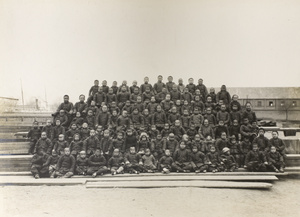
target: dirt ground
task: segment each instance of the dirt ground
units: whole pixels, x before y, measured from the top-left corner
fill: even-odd
[[[282,179],[275,182],[271,190],[216,189],[194,188],[173,188],[139,189],[86,189],[85,186],[50,186],[24,187],[12,186],[0,187],[0,216],[6,217],[15,216],[28,216],[32,217],[49,216],[95,216],[100,217],[117,216],[130,217],[139,216],[181,216],[220,216],[224,217],[229,216],[241,216],[245,217],[250,216],[286,216],[293,217],[300,216],[300,179]]]

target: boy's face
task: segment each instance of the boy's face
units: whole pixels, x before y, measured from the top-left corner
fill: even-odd
[[[215,91],[215,89],[214,88],[210,88],[210,93],[214,93]]]
[[[117,86],[117,82],[115,80],[112,84],[113,86]]]
[[[86,157],[86,153],[80,153],[80,158],[85,159]]]
[[[105,138],[109,137],[109,131],[105,130],[104,133],[104,137],[107,137]]]
[[[170,134],[169,136],[169,140],[172,141],[176,138],[175,137],[174,134]]]
[[[101,152],[98,148],[95,152],[96,157],[97,156],[100,156],[101,154]]]
[[[108,109],[107,106],[103,106],[102,109],[103,112],[107,112]]]
[[[181,101],[180,100],[176,100],[176,105],[179,106],[181,105]]]
[[[193,84],[194,82],[194,80],[192,79],[187,80],[189,81],[189,84]]]
[[[112,114],[113,116],[117,116],[117,111],[115,110],[113,110]]]
[[[237,106],[235,105],[232,107],[233,111],[237,111]]]
[[[177,91],[177,87],[174,85],[172,88],[172,89],[174,92]]]
[[[142,100],[141,97],[137,97],[137,101],[139,104]]]
[[[238,96],[236,95],[233,96],[233,101],[237,101],[238,100]]]
[[[197,147],[194,147],[192,150],[193,153],[197,153],[198,150]]]
[[[199,114],[199,110],[198,109],[194,109],[194,114],[197,115]]]
[[[122,114],[123,117],[127,117],[127,111],[123,111]]]
[[[60,124],[60,120],[56,120],[56,126],[59,126]]]
[[[133,81],[132,85],[135,86],[137,86],[137,81]]]
[[[153,103],[155,103],[155,98],[153,97],[152,96],[150,101]]]
[[[276,139],[277,137],[278,139],[278,134],[276,132],[272,132],[272,137]]]
[[[108,90],[109,94],[113,94],[113,89],[111,88],[109,88],[109,92]]]
[[[211,114],[211,109],[209,107],[206,111],[207,114]]]
[[[130,152],[131,154],[135,154],[135,152],[136,152],[134,147],[130,147]]]
[[[138,110],[136,109],[134,109],[133,112],[133,114],[138,114]]]
[[[183,143],[180,143],[180,148],[181,150],[185,149],[186,146],[185,143],[181,142]]]
[[[162,109],[161,106],[157,106],[156,110],[157,108],[157,112],[161,112]]]
[[[46,139],[47,137],[46,132],[43,132],[41,135],[42,140],[43,139]]]
[[[51,155],[52,153],[52,156],[56,157],[57,155],[56,151],[52,150]]]
[[[232,144],[236,144],[236,139],[232,139],[231,142]]]
[[[178,82],[179,84],[183,84],[183,80],[181,79],[179,79]]]
[[[257,144],[253,145],[253,151],[257,151],[258,150],[258,146],[256,145]]]
[[[188,116],[188,111],[186,110],[184,110],[183,114],[186,116]]]
[[[225,105],[222,105],[221,108],[222,111],[225,111],[226,109]]]
[[[125,92],[126,91],[126,87],[124,85],[121,89],[122,92]]]
[[[103,129],[104,128],[100,125],[99,125],[96,130],[99,132],[101,132]]]
[[[175,121],[175,126],[179,127],[180,125],[180,121],[178,120]]]
[[[150,156],[151,153],[149,149],[146,149],[145,154],[146,156]]]
[[[206,139],[206,141],[211,141],[212,139],[212,137],[211,136],[207,136]]]
[[[198,82],[199,85],[202,85],[203,84],[203,80],[201,79],[199,79]]]
[[[74,131],[77,127],[76,126],[76,125],[77,124],[72,124],[71,127]]]
[[[162,76],[158,76],[158,80],[160,83],[163,79]]]
[[[244,124],[247,125],[249,122],[248,118],[245,118],[244,120]]]
[[[133,131],[131,130],[127,130],[127,135],[131,136],[132,134],[133,136]]]
[[[95,86],[98,86],[99,85],[99,81],[97,80],[95,80],[94,83]]]
[[[146,93],[150,93],[150,88],[146,88],[145,91]]]
[[[95,101],[91,101],[91,106],[95,106],[96,102],[95,104]]]
[[[115,149],[113,153],[114,158],[115,157],[118,157],[119,155],[119,150],[117,149]]]
[[[144,112],[145,115],[149,115],[149,113],[148,109],[145,109]]]
[[[79,111],[78,113],[77,111],[76,116],[78,118],[81,116]]]
[[[203,126],[208,126],[209,124],[208,120],[206,119],[203,124],[205,125]]]
[[[171,111],[174,115],[177,111],[176,107],[173,107],[171,110]]]
[[[88,111],[88,116],[93,116],[93,111],[91,110]]]
[[[246,105],[246,110],[249,111],[251,111],[251,105],[249,104]]]
[[[160,134],[158,134],[156,138],[158,139],[156,140],[161,140],[162,139],[162,135]]]
[[[207,101],[208,103],[212,102],[212,98],[211,97],[207,97]]]
[[[238,126],[238,121],[236,120],[234,120],[233,123],[234,126]]]
[[[173,81],[173,77],[169,76],[168,79],[169,82],[172,82]]]
[[[96,134],[95,130],[91,130],[90,132],[90,136],[94,137]]]
[[[138,88],[135,88],[134,90],[134,94],[138,95],[137,94],[139,93]]]
[[[213,145],[210,149],[210,152],[214,153],[216,150],[216,149]]]
[[[170,101],[170,95],[168,93],[166,96],[166,101]]]
[[[78,136],[80,135],[75,135],[74,138],[74,140],[78,141],[80,137]]]
[[[81,95],[79,98],[80,102],[84,102],[85,98],[85,96]]]
[[[264,131],[263,130],[259,130],[259,135],[262,136],[264,135]]]
[[[221,137],[223,140],[226,139],[226,133],[222,133],[221,136]]]
[[[102,80],[102,85],[105,86],[107,85],[107,81],[105,79],[103,82]]]
[[[149,82],[149,78],[147,77],[145,77],[144,80],[145,83],[148,83]]]
[[[51,121],[49,120],[47,120],[46,124],[47,126],[51,126]]]
[[[219,100],[219,104],[222,105],[223,105],[223,100]]]
[[[59,139],[58,137],[59,141],[64,141],[64,135],[59,135]]]
[[[155,131],[156,130],[156,126],[154,125],[152,125],[151,128],[152,131]]]
[[[277,152],[276,151],[276,148],[273,146],[272,146],[270,151],[273,153]]]
[[[201,139],[199,134],[196,134],[194,138],[196,142],[197,141],[200,141]]]
[[[117,133],[117,137],[120,141],[123,137],[123,136],[120,132],[118,135]]]
[[[69,148],[65,148],[64,150],[64,154],[68,156],[70,155],[70,149]]]
[[[65,96],[64,99],[65,104],[66,103],[69,102],[69,97]]]
[[[191,130],[194,130],[195,129],[195,125],[193,124],[191,124],[190,127]]]
[[[164,129],[168,130],[169,128],[169,124],[165,124],[164,127]]]
[[[166,150],[165,153],[166,156],[170,156],[171,154],[169,150]]]
[[[219,125],[222,126],[224,126],[224,122],[223,121],[219,121]]]
[[[101,93],[103,92],[103,88],[101,87],[100,86],[98,90],[100,94]]]

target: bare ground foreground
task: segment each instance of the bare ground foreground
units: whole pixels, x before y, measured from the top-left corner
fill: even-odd
[[[98,216],[96,217],[121,216],[166,216],[220,216],[224,217],[229,216],[286,216],[291,217],[296,216],[300,216],[300,179],[294,179],[280,178],[280,180],[275,182],[271,190],[218,189],[198,188],[162,188],[140,189],[86,189],[84,185],[80,186],[15,186],[10,186],[0,187],[0,217],[19,216],[28,216],[32,217],[49,216]]]

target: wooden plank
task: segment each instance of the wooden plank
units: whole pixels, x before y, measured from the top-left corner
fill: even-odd
[[[0,177],[0,186],[38,186],[42,185],[51,186],[63,186],[78,185],[82,185],[86,183],[86,181],[85,180],[77,179],[71,179],[73,178],[65,179],[67,178],[53,179],[47,178],[35,179],[34,177],[30,176],[26,177],[21,177],[23,178],[17,177]]]
[[[241,182],[219,181],[187,181],[167,182],[155,181],[145,182],[133,181],[131,182],[90,182],[86,183],[86,188],[165,188],[184,187],[188,187],[211,188],[228,188],[251,189],[268,189],[272,187],[272,184],[268,183],[254,182]]]
[[[167,176],[161,175],[159,176],[148,176],[137,177],[139,176],[133,177],[111,176],[112,177],[105,176],[97,178],[96,179],[92,178],[87,179],[88,182],[108,182],[115,181],[113,182],[133,181],[194,181],[201,180],[222,181],[275,181],[279,179],[275,176],[240,176],[237,175],[233,176],[213,176],[215,175],[207,176],[200,176],[196,175],[186,176]]]

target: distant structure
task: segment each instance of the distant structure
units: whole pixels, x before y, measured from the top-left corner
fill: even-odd
[[[250,87],[248,88],[227,88],[227,89],[231,95],[235,94],[239,96],[239,102],[244,106],[249,101],[252,105],[253,109],[256,113],[258,118],[262,118],[278,120],[300,121],[300,87],[257,87],[259,88]],[[218,89],[215,90],[218,92]]]
[[[12,112],[14,111],[17,104],[19,100],[19,99],[4,97],[0,97],[0,113],[7,112]]]

